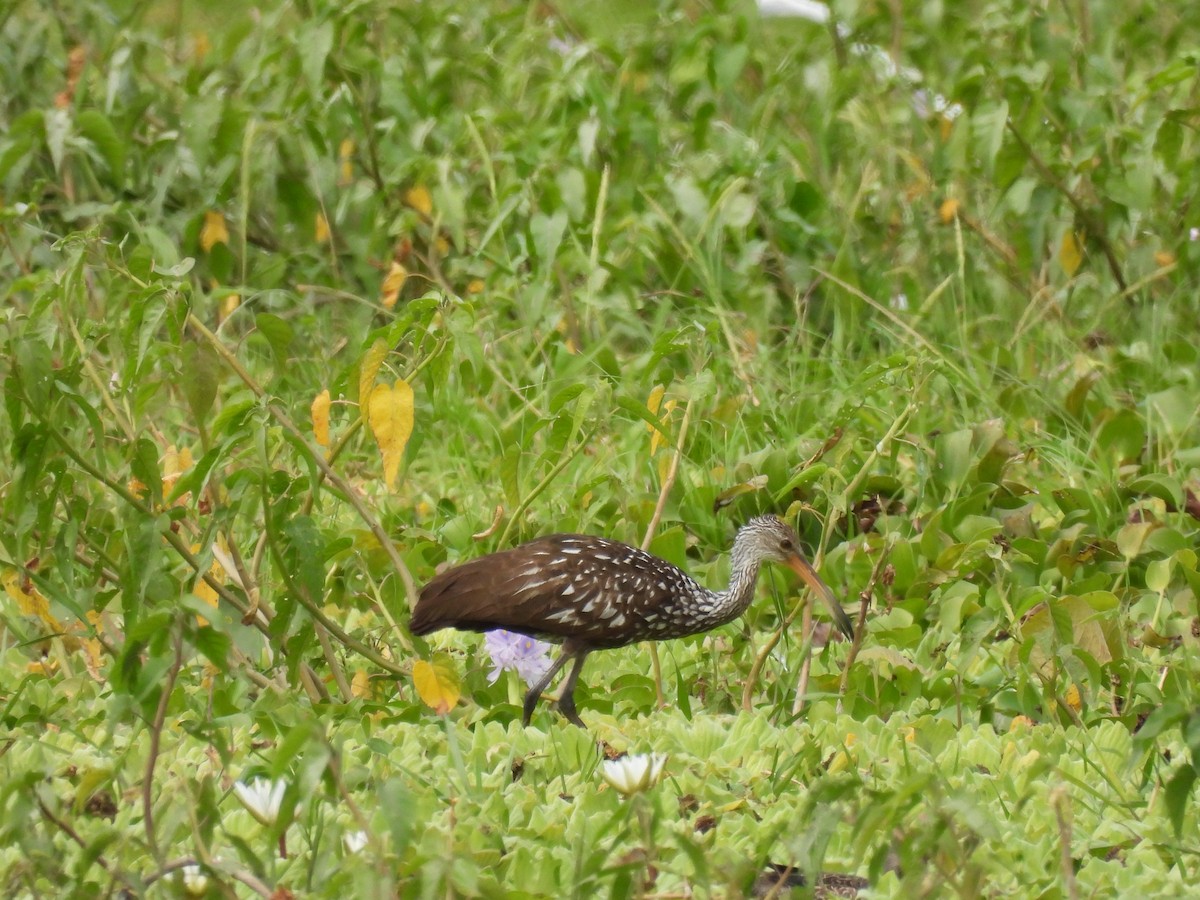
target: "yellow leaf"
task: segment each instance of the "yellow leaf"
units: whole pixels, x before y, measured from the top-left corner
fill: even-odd
[[[949,141],[954,127],[954,120],[943,115],[939,119],[939,134],[942,141],[945,142]]]
[[[40,660],[31,662],[27,665],[27,672],[32,675],[40,675],[44,677],[49,677],[57,670],[58,666],[57,661]]]
[[[1164,268],[1173,265],[1176,261],[1174,254],[1169,251],[1161,250],[1154,253],[1154,262],[1160,267]]]
[[[452,666],[446,658],[438,656],[431,663],[421,659],[414,662],[412,675],[415,688],[420,699],[440,715],[448,713],[457,703],[461,693],[459,679]]]
[[[665,429],[669,421],[672,411],[677,407],[677,401],[673,398],[666,401],[662,406],[662,414],[660,419]],[[660,445],[664,444],[665,440],[662,430],[653,429],[651,439],[650,455],[653,457]]]
[[[660,484],[665,484],[669,476],[671,465],[671,456],[669,454],[658,457],[657,466],[657,470]],[[657,432],[654,437],[658,437]]]
[[[327,219],[323,213],[317,212],[315,218],[315,239],[316,243],[321,244],[328,242],[330,235],[330,231]]]
[[[433,245],[439,256],[443,257],[450,253],[451,246],[445,235],[439,234],[434,239]]]
[[[1068,277],[1073,277],[1080,267],[1083,260],[1082,232],[1078,234],[1071,230],[1067,230],[1063,234],[1059,251],[1059,262]]]
[[[647,401],[647,408],[651,415],[657,416],[665,393],[665,386],[662,384],[657,384],[651,391]],[[648,423],[646,425],[647,430],[651,432],[655,431],[653,426]]]
[[[192,36],[194,61],[198,64],[202,63],[211,49],[211,43],[206,33],[202,31],[195,31]]]
[[[219,317],[222,322],[228,318],[240,305],[240,294],[232,293],[225,296],[221,301],[220,306]]]
[[[953,198],[948,198],[942,202],[939,208],[939,218],[943,224],[951,224],[957,217],[960,204],[958,200]]]
[[[323,447],[329,447],[330,408],[331,402],[329,390],[325,389],[314,399],[311,405],[311,417],[314,436],[317,443]]]
[[[431,216],[433,210],[432,199],[429,191],[424,186],[418,185],[405,192],[404,197],[404,202],[423,216],[427,218]]]
[[[372,694],[369,675],[365,669],[361,669],[355,672],[351,682],[351,693],[353,697],[360,699],[369,699]]]
[[[475,295],[480,293],[484,290],[485,284],[482,279],[473,279],[467,284],[466,293],[469,295]]]
[[[352,181],[353,175],[353,170],[351,158],[355,149],[355,143],[352,139],[346,138],[341,141],[338,152],[339,160],[339,186],[347,186]]]
[[[408,276],[408,271],[399,261],[393,261],[390,269],[383,282],[381,290],[381,301],[386,308],[390,309],[394,307]]]
[[[165,496],[169,496],[180,476],[192,468],[194,461],[190,448],[186,447],[178,451],[174,445],[170,445],[165,452],[162,463],[162,491]],[[187,496],[179,498],[176,502],[178,506],[186,504]]]
[[[85,638],[82,642],[85,666],[90,676],[97,682],[105,682],[103,671],[103,646],[97,638]]]
[[[1067,689],[1065,693],[1065,701],[1068,706],[1077,713],[1081,711],[1082,705],[1081,697],[1079,689],[1076,684],[1071,684]]]
[[[218,607],[218,593],[202,576],[197,578],[193,590],[193,594],[214,609]],[[216,581],[223,584],[225,580],[225,569],[215,557],[208,574]],[[196,615],[197,624],[201,627],[207,626],[209,622],[204,616]],[[199,544],[193,544],[190,549],[194,553],[198,553],[201,548]]]
[[[856,764],[857,761],[855,756],[846,752],[845,750],[837,750],[830,759],[826,768],[827,773],[831,775],[836,774]]]
[[[212,210],[205,212],[203,225],[199,237],[201,248],[208,254],[216,244],[229,244],[229,233],[223,214]]]
[[[385,483],[389,490],[393,489],[404,449],[412,432],[414,421],[414,404],[412,388],[402,379],[398,379],[392,387],[385,384],[376,385],[370,395],[368,407],[368,420],[383,456]]]
[[[30,585],[28,591],[21,581],[19,573],[14,569],[6,569],[2,577],[5,592],[14,601],[22,615],[39,619],[54,632],[62,632],[64,629],[62,625],[50,612],[48,601],[38,590]]]
[[[381,339],[377,339],[365,353],[360,365],[359,382],[359,401],[362,412],[365,418],[370,393],[380,368],[389,351],[388,345]]]

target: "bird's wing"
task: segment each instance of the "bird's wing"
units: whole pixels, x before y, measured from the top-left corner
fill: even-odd
[[[552,638],[573,638],[600,646],[621,646],[654,635],[645,628],[657,621],[657,611],[670,607],[670,600],[681,584],[694,584],[685,574],[668,563],[623,543],[587,536],[564,534],[540,538],[512,549],[482,557],[443,572],[423,588],[411,622],[413,633],[422,634],[446,627],[482,631],[498,628]]]

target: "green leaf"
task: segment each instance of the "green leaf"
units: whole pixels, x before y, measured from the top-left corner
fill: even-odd
[[[126,142],[119,137],[110,120],[102,113],[96,110],[84,110],[76,116],[76,127],[81,134],[93,143],[103,159],[117,187],[122,187],[124,183],[125,157]]]
[[[1078,380],[1068,393],[1065,399],[1064,404],[1067,413],[1077,419],[1082,419],[1085,401],[1092,388],[1100,379],[1100,372],[1096,370],[1091,370]]]
[[[810,219],[813,213],[817,212],[823,204],[821,193],[808,181],[799,181],[793,186],[789,199],[789,208],[803,219]]]
[[[969,428],[939,435],[935,442],[935,459],[934,478],[939,484],[952,491],[960,487],[969,471],[972,459],[971,448],[973,433]]]
[[[148,503],[151,509],[159,509],[162,505],[162,475],[157,444],[147,438],[140,438],[135,443],[133,456],[130,462],[131,473],[144,487],[148,495]]]
[[[230,636],[212,627],[205,626],[197,629],[193,637],[193,642],[197,650],[222,672],[228,672],[228,655],[233,643]]]
[[[1194,765],[1186,764],[1180,767],[1168,781],[1164,793],[1164,800],[1170,820],[1177,838],[1181,837],[1184,816],[1186,809],[1187,803],[1197,779],[1197,771]]]
[[[1117,464],[1136,461],[1141,457],[1145,449],[1146,439],[1146,427],[1142,416],[1130,409],[1122,409],[1106,415],[1097,433],[1096,443]]]
[[[45,111],[45,129],[46,143],[56,172],[61,172],[63,161],[65,157],[66,143],[71,131],[71,122],[70,111],[65,108],[56,108]]]
[[[260,313],[255,318],[256,327],[266,338],[272,350],[279,365],[286,365],[288,361],[290,348],[295,338],[295,332],[293,328],[287,321],[276,315],[269,313]]]
[[[42,341],[35,338],[25,338],[17,341],[15,358],[17,374],[25,394],[32,406],[44,410],[49,405],[52,382],[50,348]]]
[[[285,557],[292,573],[295,585],[304,592],[312,603],[320,605],[324,595],[325,569],[325,539],[310,516],[297,516],[286,523],[283,529]]]
[[[1007,123],[1009,111],[1007,101],[1002,101],[998,104],[982,106],[972,119],[976,153],[985,171],[989,173],[993,171],[996,158],[1002,144]]]
[[[392,778],[383,783],[379,790],[380,800],[379,807],[389,828],[392,838],[392,850],[399,856],[403,856],[407,850],[415,827],[421,819],[412,790],[400,779]]]
[[[320,96],[324,90],[324,73],[326,62],[334,43],[334,27],[332,22],[324,21],[314,27],[307,25],[302,29],[299,39],[300,58],[309,90],[315,95]]]
[[[554,262],[569,220],[565,210],[559,209],[549,216],[542,213],[536,213],[530,218],[529,226],[536,257],[547,270]]]
[[[196,423],[201,426],[205,421],[214,403],[217,391],[217,379],[220,366],[216,353],[206,344],[189,341],[183,344],[182,359],[182,389]]]

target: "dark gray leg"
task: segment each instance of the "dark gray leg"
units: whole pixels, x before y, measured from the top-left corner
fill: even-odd
[[[538,699],[564,665],[574,654],[564,648],[552,665],[537,683],[530,688],[525,698],[523,708],[523,725],[528,727]]]
[[[577,714],[574,699],[574,691],[585,660],[589,651],[581,650],[575,657],[575,662],[560,691],[560,698],[558,702],[559,710],[569,721],[577,726],[586,730],[586,726]]]

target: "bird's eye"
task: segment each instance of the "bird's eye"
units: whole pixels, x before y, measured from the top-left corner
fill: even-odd
[[[792,541],[789,539],[783,539],[780,544],[780,548],[785,551],[792,551],[794,548]]]

